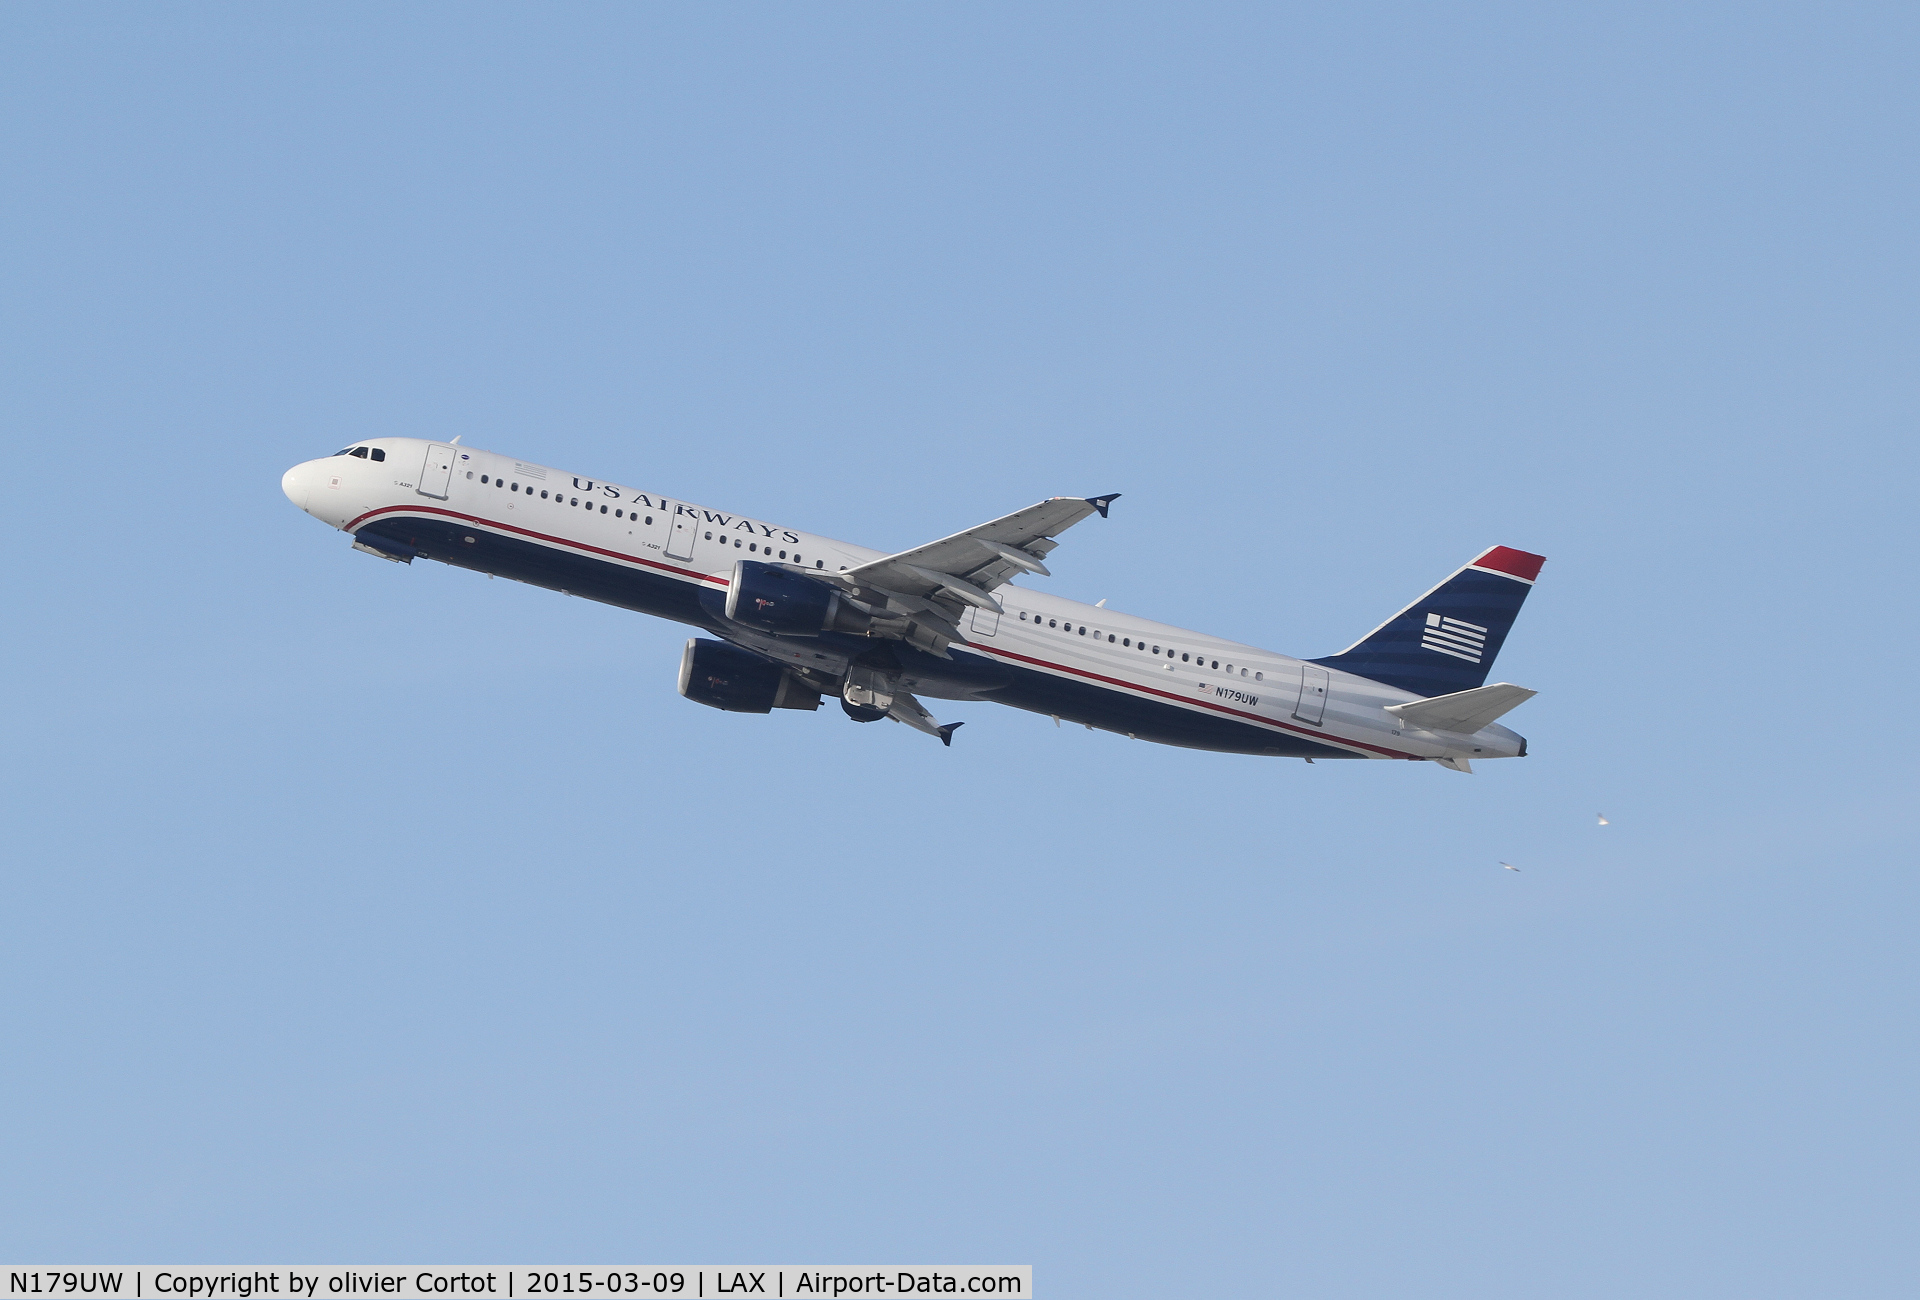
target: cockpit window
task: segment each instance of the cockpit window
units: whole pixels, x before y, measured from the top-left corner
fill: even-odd
[[[384,450],[378,448],[370,449],[370,460],[377,462],[381,462],[385,460],[386,456]]]
[[[369,449],[365,447],[357,447],[352,450],[350,454],[354,457],[363,459],[368,458],[368,453]]]
[[[351,448],[344,448],[334,454],[335,457],[351,455]]]

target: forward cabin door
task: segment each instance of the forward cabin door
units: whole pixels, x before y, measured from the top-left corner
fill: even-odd
[[[428,448],[418,481],[417,492],[421,495],[443,500],[448,498],[449,486],[457,454],[453,448],[435,444]]]
[[[1303,666],[1300,694],[1293,717],[1316,726],[1322,725],[1330,677],[1327,669],[1308,664]]]
[[[699,524],[690,507],[676,505],[667,519],[668,529],[665,551],[667,557],[682,560],[691,560]]]

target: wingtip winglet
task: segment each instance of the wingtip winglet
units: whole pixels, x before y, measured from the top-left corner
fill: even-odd
[[[965,722],[956,722],[938,727],[938,733],[944,746],[951,747],[952,733]]]
[[[1114,493],[1102,496],[1084,499],[1096,509],[1102,518],[1108,517],[1110,504],[1122,494]]]

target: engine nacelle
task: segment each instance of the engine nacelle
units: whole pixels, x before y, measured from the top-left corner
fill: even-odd
[[[766,633],[785,636],[819,636],[824,630],[864,633],[872,621],[864,612],[845,603],[831,585],[801,573],[759,561],[741,560],[734,565],[724,609],[727,619]]]
[[[685,645],[677,689],[689,700],[725,711],[767,713],[776,708],[811,710],[819,708],[820,695],[794,679],[790,671],[726,642],[692,638]]]

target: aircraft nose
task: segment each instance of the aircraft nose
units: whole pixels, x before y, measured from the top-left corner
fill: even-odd
[[[311,462],[306,462],[288,469],[283,476],[281,485],[283,492],[294,505],[302,510],[306,508],[311,485]]]

